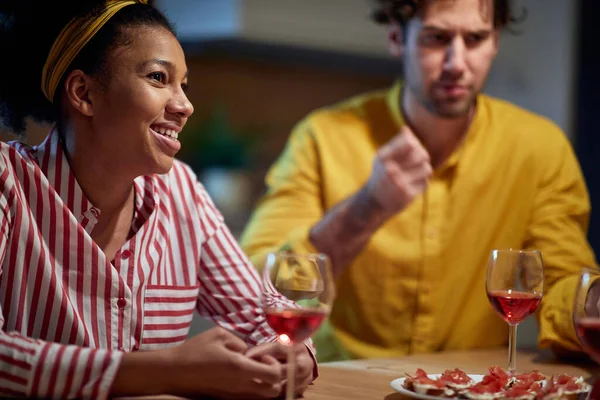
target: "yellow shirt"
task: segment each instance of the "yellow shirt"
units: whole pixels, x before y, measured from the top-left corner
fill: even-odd
[[[485,280],[488,257],[493,248],[541,249],[545,270],[545,294],[538,312],[541,347],[556,345],[569,350],[579,350],[572,322],[572,306],[579,270],[585,266],[597,266],[594,255],[586,239],[590,207],[586,185],[568,139],[556,125],[544,118],[500,100],[480,94],[471,126],[462,144],[434,174],[425,193],[417,198],[404,210],[389,220],[374,234],[366,247],[336,282],[338,295],[329,320],[315,337],[319,360],[397,356],[413,353],[497,346],[508,342],[508,326],[493,310],[486,296]],[[256,266],[261,267],[268,252],[286,248],[299,253],[316,251],[308,238],[308,231],[334,206],[359,190],[369,178],[376,150],[396,134],[403,122],[399,107],[400,83],[390,90],[367,94],[312,113],[295,128],[283,153],[267,175],[267,190],[243,235],[242,246]]]

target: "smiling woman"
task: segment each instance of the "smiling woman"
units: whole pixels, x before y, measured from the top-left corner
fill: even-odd
[[[282,349],[271,343],[277,337],[265,322],[259,299],[261,289],[257,275],[224,224],[222,217],[189,167],[173,158],[180,148],[178,135],[194,110],[185,93],[188,77],[184,53],[166,18],[143,0],[64,0],[60,12],[53,2],[35,2],[33,6],[21,0],[0,2],[0,76],[0,122],[17,133],[23,133],[27,117],[55,124],[42,145],[31,147],[17,141],[0,145],[0,393],[33,397],[104,398],[110,395],[158,394],[274,397],[282,389]],[[302,392],[316,374],[310,346],[299,345],[298,381]],[[194,309],[221,326],[186,341]],[[250,346],[258,347],[246,355]]]

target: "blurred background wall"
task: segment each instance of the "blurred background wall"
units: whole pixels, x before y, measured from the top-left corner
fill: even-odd
[[[371,23],[368,17],[370,3],[366,0],[154,0],[154,4],[161,9],[173,20],[187,55],[190,74],[190,98],[196,110],[180,138],[184,146],[179,156],[193,166],[221,209],[234,234],[239,235],[256,200],[264,188],[262,180],[268,168],[280,152],[293,125],[311,110],[369,90],[385,88],[401,75],[400,61],[387,56],[385,29]],[[527,10],[526,19],[514,28],[520,32],[502,34],[501,49],[486,86],[486,92],[508,100],[549,117],[564,129],[574,143],[580,138],[576,135],[579,61],[581,57],[579,45],[581,2],[568,0],[515,0],[518,13],[522,6]],[[532,318],[519,328],[519,344],[523,347],[535,346],[536,327]],[[25,141],[38,144],[46,134],[48,127],[31,123]],[[193,322],[192,335],[211,325],[198,319]],[[12,136],[0,130],[0,139],[7,140]],[[600,199],[593,196],[592,201],[600,207]]]

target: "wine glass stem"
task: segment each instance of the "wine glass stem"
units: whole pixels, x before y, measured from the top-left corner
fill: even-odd
[[[511,373],[515,373],[516,369],[516,352],[517,330],[517,325],[509,325],[509,350],[508,371]]]
[[[295,366],[296,360],[295,356],[295,352],[292,344],[291,343],[287,346],[288,348],[287,363],[287,373],[286,396],[286,400],[295,400],[295,384],[294,380],[296,367]]]

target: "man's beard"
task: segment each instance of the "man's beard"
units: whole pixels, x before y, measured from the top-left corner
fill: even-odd
[[[454,101],[448,100],[437,101],[433,99],[426,100],[423,104],[428,111],[440,117],[449,119],[460,118],[468,115],[474,103],[475,95],[471,94],[462,99]]]
[[[471,109],[475,102],[476,92],[471,88],[469,94],[460,99],[453,99],[449,98],[443,99],[436,99],[432,93],[426,93],[422,91],[420,87],[408,87],[422,106],[431,113],[439,117],[449,119],[460,118],[469,115]]]

